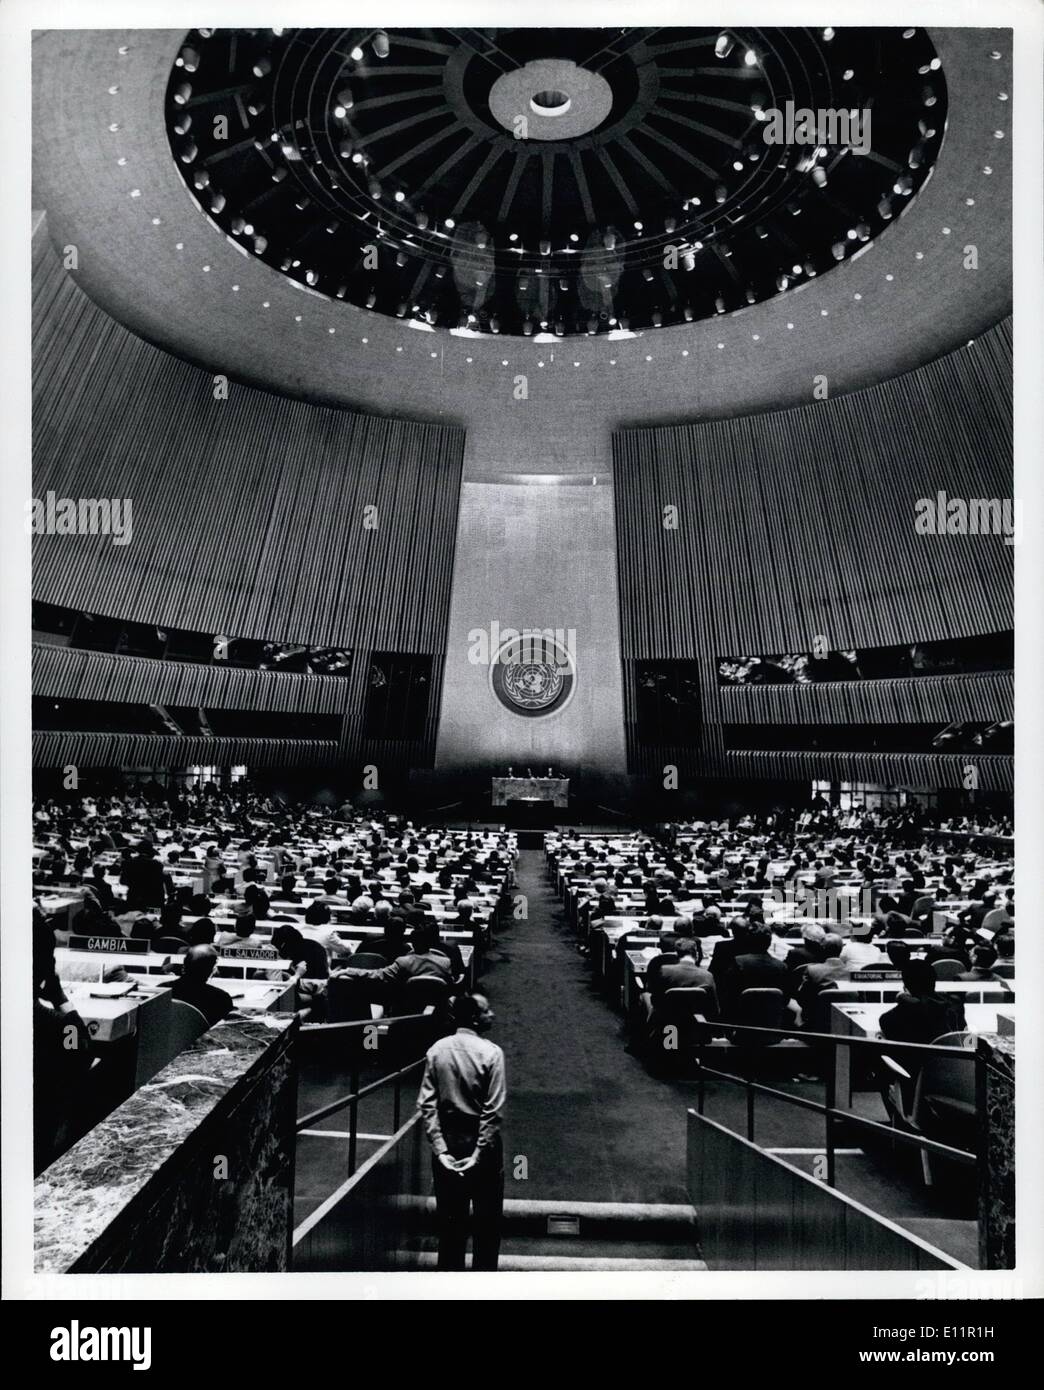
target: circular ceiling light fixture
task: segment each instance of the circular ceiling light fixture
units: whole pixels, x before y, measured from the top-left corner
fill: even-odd
[[[488,96],[489,111],[500,126],[521,140],[532,139],[546,141],[572,140],[589,134],[604,123],[613,108],[613,88],[601,74],[567,59],[537,59],[503,73],[494,81]]]
[[[542,91],[530,98],[530,105],[536,114],[553,118],[566,114],[572,105],[572,98],[565,93],[560,91]]]

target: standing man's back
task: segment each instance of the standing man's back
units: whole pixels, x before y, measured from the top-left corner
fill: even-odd
[[[472,1269],[495,1270],[498,1264],[504,1179],[500,1116],[507,1096],[503,1050],[479,1035],[491,1026],[494,1016],[484,995],[460,995],[454,1005],[455,1034],[439,1039],[428,1051],[418,1101],[431,1147],[439,1236],[438,1268],[464,1270],[470,1211],[474,1214]]]

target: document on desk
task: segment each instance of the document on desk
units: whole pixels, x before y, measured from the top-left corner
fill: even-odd
[[[137,989],[137,981],[101,983],[92,986],[89,992],[89,998],[121,998],[131,994]]]

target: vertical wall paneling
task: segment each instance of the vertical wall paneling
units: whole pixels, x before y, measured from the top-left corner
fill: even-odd
[[[634,662],[644,659],[692,658],[700,661],[704,719],[700,752],[680,753],[682,766],[719,774],[739,765],[724,754],[720,727],[745,705],[799,722],[827,718],[870,721],[938,714],[947,688],[879,681],[847,692],[799,689],[721,692],[715,668],[719,656],[811,651],[818,637],[833,650],[985,635],[1012,627],[1013,551],[1000,536],[919,535],[915,530],[915,503],[923,497],[1012,498],[1012,343],[1010,318],[954,353],[866,390],[787,411],[734,419],[618,431],[613,440],[621,631],[630,764],[633,771],[652,771],[665,750],[639,748],[634,723]],[[953,688],[956,718],[973,703],[988,717],[1010,717],[1010,679],[982,677]],[[664,528],[663,507],[678,507],[678,530]]]

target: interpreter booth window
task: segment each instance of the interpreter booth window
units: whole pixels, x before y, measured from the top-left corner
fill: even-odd
[[[813,782],[813,794],[831,802],[843,811],[894,811],[910,806],[920,806],[926,808],[934,805],[937,799],[933,791],[900,789],[867,782],[817,780]]]
[[[701,726],[701,708],[698,661],[690,660],[638,661],[635,666],[637,731],[639,740],[643,745],[699,746]]]
[[[428,712],[432,674],[432,658],[428,655],[413,655],[374,653],[371,660],[367,691],[364,732],[367,738],[379,740],[413,740],[423,738]]]

